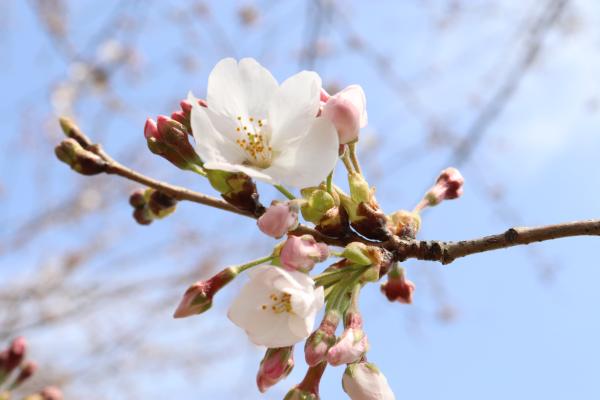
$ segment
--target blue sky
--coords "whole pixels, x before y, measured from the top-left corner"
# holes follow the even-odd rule
[[[365,289],[361,302],[371,346],[369,357],[386,375],[399,399],[599,398],[600,338],[597,238],[574,238],[472,256],[446,266],[408,260],[404,265],[417,287],[413,306],[387,303],[375,284]],[[326,51],[313,65],[326,84],[361,84],[367,93],[369,124],[361,136],[366,176],[376,184],[378,198],[386,211],[412,207],[449,158],[452,148],[512,69],[527,42],[527,25],[542,12],[542,1],[462,1],[459,13],[450,13],[449,1],[335,2],[337,11],[321,30]],[[458,240],[501,232],[512,224],[539,225],[600,216],[599,122],[600,82],[600,9],[595,1],[570,1],[562,19],[544,37],[541,54],[523,76],[513,97],[461,170],[466,179],[465,196],[425,212],[422,239]],[[299,58],[307,31],[307,2],[255,2],[262,15],[256,27],[246,29],[236,24],[239,1],[211,3],[211,21],[191,13],[173,20],[170,13],[187,10],[185,1],[125,5],[122,10],[139,24],[136,35],[115,28],[115,42],[136,47],[137,64],[113,75],[110,94],[87,91],[73,113],[92,137],[101,138],[113,155],[137,143],[136,167],[210,193],[210,188],[149,154],[140,136],[145,117],[169,113],[190,89],[202,97],[210,68],[224,56],[254,56],[281,80],[306,66]],[[52,146],[59,139],[55,124],[57,85],[74,80],[74,69],[50,42],[26,1],[0,4],[2,62],[0,112],[5,127],[0,146],[6,156],[0,160],[3,210],[1,240],[7,242],[19,222],[53,204],[91,178],[77,177],[53,159]],[[166,346],[200,355],[215,342],[221,361],[208,360],[199,374],[190,376],[178,370],[147,370],[134,360],[129,371],[148,399],[187,397],[219,399],[232,398],[222,387],[235,381],[243,399],[278,399],[305,373],[300,351],[292,376],[260,398],[253,380],[262,351],[249,346],[244,334],[226,320],[225,310],[242,279],[225,292],[212,313],[183,321],[171,320],[169,303],[165,310],[135,314],[148,322],[148,335]],[[0,257],[0,277],[14,285],[56,254],[125,225],[127,240],[119,236],[106,252],[113,258],[169,239],[183,224],[206,238],[217,237],[227,248],[217,248],[224,263],[238,263],[263,255],[273,243],[256,232],[253,222],[186,203],[169,220],[146,227],[133,226],[125,200],[128,193],[115,189],[101,199],[110,203],[110,212],[41,234],[22,250]],[[184,254],[162,253],[124,270],[114,263],[96,261],[74,279],[98,281],[106,289],[125,281],[164,276],[189,267],[189,257],[210,257],[216,247],[209,242]],[[84,59],[97,57],[98,46],[87,47],[119,2],[71,2],[68,27],[75,48],[85,49]],[[71,343],[83,343],[90,320],[73,321],[59,330],[27,331],[42,359],[53,360],[47,345],[52,342],[63,355]],[[328,370],[321,386],[323,399],[341,398],[340,368]],[[451,133],[451,141],[435,146],[427,145],[432,120]],[[116,377],[105,381],[108,399],[129,398]],[[104,314],[107,332],[124,317],[116,305]],[[358,34],[368,46],[362,53],[346,46],[349,33]],[[179,66],[182,55],[196,57],[197,69],[187,72]],[[105,105],[112,96],[124,104],[119,111],[109,111]],[[178,292],[168,293],[174,307],[187,283]],[[446,322],[438,317],[442,310],[454,316]],[[502,194],[501,201],[491,199],[490,190]],[[373,53],[387,57],[385,68]],[[71,353],[72,358],[83,364],[91,362]],[[393,82],[406,82],[409,94]],[[235,226],[237,232],[223,231],[222,226]],[[66,331],[67,342],[54,343]],[[41,175],[48,188],[38,186]]]

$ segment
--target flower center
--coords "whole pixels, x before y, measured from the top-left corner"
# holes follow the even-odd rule
[[[269,297],[272,303],[270,304],[262,304],[261,309],[265,311],[270,311],[276,314],[285,313],[283,312],[292,313],[291,299],[291,295],[286,293],[272,293]]]
[[[272,147],[268,145],[268,139],[265,134],[266,129],[265,120],[250,117],[246,120],[239,115],[237,118],[237,126],[236,131],[241,137],[236,140],[237,145],[246,152],[248,158],[244,164],[255,166],[261,168],[266,168],[271,165],[272,157]]]

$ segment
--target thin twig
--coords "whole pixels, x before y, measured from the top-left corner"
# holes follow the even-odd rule
[[[600,219],[569,222],[538,227],[517,227],[508,229],[503,233],[470,240],[454,242],[432,241],[405,240],[394,238],[386,243],[386,247],[395,253],[397,259],[402,260],[408,258],[414,258],[424,260],[439,261],[444,264],[449,264],[458,258],[478,253],[521,245],[574,236],[600,236]]]

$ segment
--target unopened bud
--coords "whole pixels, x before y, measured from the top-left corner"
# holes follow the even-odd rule
[[[303,189],[301,192],[306,201],[301,208],[302,214],[305,220],[318,224],[324,216],[326,212],[336,206],[336,200],[331,194],[324,190],[315,188],[311,190]]]
[[[260,230],[267,235],[277,239],[282,237],[289,231],[296,229],[298,226],[298,221],[299,207],[297,201],[290,201],[282,202],[274,201],[264,214],[259,217],[257,221],[257,224]]]
[[[198,165],[202,165],[202,162],[189,141],[189,135],[185,126],[175,120],[165,116],[159,116],[157,119],[157,129],[159,133],[160,140],[168,147],[175,151],[186,161],[191,164]]]
[[[55,149],[55,153],[58,159],[70,166],[74,170],[84,175],[95,175],[105,172],[107,168],[107,163],[102,158],[88,150],[86,150],[81,146],[79,142],[71,138],[69,138],[62,141]]]
[[[264,207],[259,201],[259,197],[256,186],[250,177],[243,173],[236,173],[218,170],[206,170],[207,176],[211,185],[218,191],[225,200],[236,207],[241,210],[248,211],[258,216],[264,212]]]
[[[367,247],[365,244],[358,242],[352,242],[345,247],[342,253],[342,257],[346,258],[356,265],[362,265],[366,266],[372,264],[373,262],[369,256],[369,252]]]
[[[437,179],[435,184],[426,194],[419,204],[415,208],[416,213],[429,206],[435,206],[445,200],[449,200],[459,198],[463,193],[464,179],[458,169],[450,167],[442,171]]]
[[[135,208],[139,208],[145,206],[147,202],[146,193],[146,189],[141,188],[143,189],[138,189],[133,192],[132,193],[129,198],[129,202],[131,206]]]
[[[37,364],[28,360],[23,366],[20,370],[19,373],[13,383],[11,384],[10,389],[14,389],[21,385],[24,382],[30,378],[37,370]]]
[[[172,133],[169,128],[170,124],[165,122],[166,119],[178,124],[177,122],[166,117],[159,117],[160,126],[153,120],[149,118],[145,123],[144,132],[148,147],[151,152],[164,158],[180,169],[196,171],[201,162],[190,144],[186,134],[183,135],[186,139],[181,139],[182,134],[174,129]],[[191,148],[194,154],[189,153]],[[182,150],[185,154],[181,154]]]
[[[135,221],[141,225],[148,225],[152,223],[153,219],[152,215],[150,211],[147,207],[143,207],[139,208],[135,208],[132,215]]]
[[[372,202],[372,190],[367,182],[362,175],[355,172],[351,172],[348,176],[349,186],[350,190],[350,194],[353,201],[358,204],[363,202],[370,203]]]
[[[43,400],[63,400],[63,395],[62,391],[58,388],[54,386],[48,386],[41,391],[40,394]]]
[[[415,285],[412,281],[405,279],[405,270],[395,263],[392,268],[388,273],[388,281],[381,285],[381,290],[390,302],[397,301],[404,304],[412,304],[412,296],[415,289]]]
[[[345,144],[358,140],[360,128],[367,124],[366,101],[365,95],[363,89],[357,85],[351,85],[335,95],[330,96],[323,91],[321,93],[321,99],[324,103],[321,111],[321,115],[331,121],[335,127],[337,131],[340,143]]]
[[[335,332],[340,320],[340,316],[338,310],[329,310],[326,314],[317,330],[308,337],[305,343],[305,357],[306,363],[310,366],[314,366],[326,360],[328,350],[335,344],[336,340]]]
[[[293,346],[287,346],[289,347],[275,348],[268,348],[264,357],[260,364],[256,379],[258,388],[262,394],[269,388],[288,376],[292,370],[294,365],[293,350]]]
[[[404,210],[399,210],[390,215],[388,219],[388,227],[393,234],[402,237],[415,238],[421,227],[421,218],[418,212],[411,212]]]
[[[361,359],[364,354],[368,351],[369,347],[368,339],[362,328],[362,319],[358,312],[348,312],[345,318],[345,329],[336,344],[330,348],[327,354],[327,359],[328,363],[335,366],[343,364],[347,364],[355,362]]]
[[[160,219],[165,217],[169,215],[175,211],[177,203],[177,201],[168,195],[160,191],[153,189],[148,199],[148,207],[152,214],[154,218]]]
[[[4,371],[8,374],[18,367],[23,361],[26,353],[27,347],[26,339],[22,337],[18,337],[14,339],[8,349],[6,359],[4,363]]]
[[[313,236],[309,235],[296,236],[290,235],[281,249],[280,256],[281,264],[286,268],[292,270],[298,270],[304,272],[310,271],[316,263],[326,260],[329,256],[329,249],[327,244],[316,241]]]
[[[392,391],[385,377],[374,364],[365,362],[358,362],[347,366],[342,379],[342,385],[344,390],[352,400],[395,400],[395,396]]]
[[[198,281],[187,289],[174,314],[174,318],[182,318],[197,314],[201,314],[211,308],[214,295],[222,288],[234,279],[238,274],[237,269],[229,267],[221,271],[211,278],[205,281]]]

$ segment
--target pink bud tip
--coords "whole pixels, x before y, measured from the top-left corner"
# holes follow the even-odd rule
[[[316,241],[311,235],[295,236],[290,235],[281,249],[280,258],[282,265],[291,270],[309,271],[317,262],[321,262],[329,257],[329,249],[327,245]]]
[[[188,115],[191,113],[192,105],[189,101],[185,100],[181,100],[183,101],[180,101],[180,107],[183,113]]]
[[[278,239],[285,235],[288,231],[293,230],[298,226],[298,215],[299,209],[296,203],[287,202],[283,203],[278,202],[274,202],[257,221],[257,224],[260,230],[267,235]]]
[[[156,122],[153,119],[149,118],[146,121],[144,129],[144,135],[146,139],[154,138],[158,138],[159,136],[158,130]]]
[[[293,346],[277,348],[267,349],[265,356],[261,362],[257,376],[257,385],[261,393],[263,393],[272,386],[289,375],[294,365],[293,350]]]
[[[402,269],[392,270],[388,275],[388,281],[381,285],[381,290],[390,302],[397,301],[404,304],[411,304],[412,302],[413,293],[416,287],[413,282],[405,278],[404,273]]]
[[[436,185],[441,185],[444,189],[444,199],[455,199],[459,197],[463,194],[464,179],[458,169],[450,167],[442,171],[439,176],[436,182]]]
[[[365,126],[367,122],[366,103],[364,92],[360,86],[356,85],[351,85],[340,92],[327,98],[322,110],[322,116],[330,120],[335,127],[338,133],[340,143],[344,144],[352,142],[358,139],[360,128]],[[321,99],[323,99],[323,92],[321,92]]]
[[[48,386],[41,391],[40,394],[43,400],[63,400],[63,394],[61,390],[54,386]]]
[[[187,289],[174,314],[174,318],[183,318],[204,312],[211,307],[212,303],[211,282],[210,281],[198,281]]]
[[[186,124],[186,117],[183,111],[176,111],[171,114],[171,119],[172,119],[184,125]]]
[[[21,337],[18,337],[14,339],[9,347],[6,355],[6,359],[4,363],[4,369],[8,372],[12,371],[19,366],[22,362],[25,356],[27,348],[27,344],[25,338]]]
[[[170,124],[172,120],[172,119],[166,116],[162,115],[161,115],[157,117],[157,127],[159,134],[160,135],[164,135],[167,130],[170,129]]]
[[[328,363],[334,366],[356,362],[368,351],[369,345],[367,336],[361,328],[346,328],[342,334],[339,341],[334,346],[330,348],[327,354],[327,359]]]

